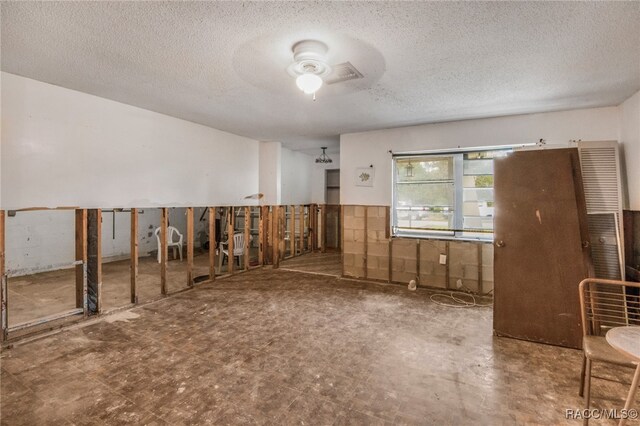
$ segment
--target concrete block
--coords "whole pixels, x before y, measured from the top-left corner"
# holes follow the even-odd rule
[[[368,242],[367,253],[370,255],[377,256],[381,256],[388,257],[388,244],[385,240],[384,242]]]
[[[443,276],[439,276],[427,274],[420,274],[420,285],[431,287],[442,288],[446,288],[446,278]]]
[[[353,231],[354,235],[353,240],[357,242],[364,243],[365,239],[365,231],[362,229],[356,229],[354,230]]]
[[[363,206],[354,206],[354,216],[358,218],[364,218],[365,214],[365,207]]]
[[[355,256],[354,254],[344,253],[343,256],[343,265],[346,267],[350,267],[354,266],[355,262]]]
[[[376,217],[374,218],[369,218],[367,224],[367,229],[369,230],[384,231],[386,228],[387,223],[386,222],[385,218],[382,218]]]
[[[351,205],[344,205],[343,208],[344,217],[346,218],[349,217],[353,217],[355,214],[355,206]]]
[[[344,240],[345,242],[349,241],[349,242],[354,240],[354,231],[351,229],[345,229],[343,230],[344,234]]]

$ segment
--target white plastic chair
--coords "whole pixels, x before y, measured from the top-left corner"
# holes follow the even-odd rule
[[[168,248],[173,248],[173,254],[175,259],[176,255],[176,249],[178,249],[179,255],[181,262],[183,259],[182,249],[183,247],[183,236],[176,228],[172,226],[168,226],[167,231],[167,242]],[[155,231],[158,247],[158,253],[157,257],[158,263],[161,263],[161,247],[160,228],[158,227]],[[174,242],[174,234],[177,234],[178,240]]]
[[[239,264],[242,265],[242,259],[244,254],[245,244],[244,233],[234,234],[233,256],[235,261],[235,257],[239,257]],[[228,246],[228,241],[221,243],[221,250],[223,254],[223,262],[225,256],[229,259]]]

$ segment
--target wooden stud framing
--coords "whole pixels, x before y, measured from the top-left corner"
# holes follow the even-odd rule
[[[341,276],[345,277],[344,258],[344,205],[340,205],[340,221],[339,225],[340,231],[340,242],[341,264],[342,268],[341,275]]]
[[[1,342],[7,339],[8,323],[8,314],[7,307],[8,309],[7,296],[8,296],[7,289],[7,279],[5,275],[5,214],[4,210],[0,210],[0,288],[0,325],[1,323],[0,342]]]
[[[137,287],[138,271],[139,244],[138,239],[138,209],[132,207],[131,212],[131,225],[130,242],[131,264],[130,271],[131,287],[130,291],[131,303],[136,304],[138,303]]]
[[[161,295],[168,295],[167,280],[168,250],[168,243],[167,239],[168,227],[168,208],[161,208],[161,221],[160,232],[161,248],[160,246],[161,254],[160,258],[161,260]]]
[[[102,312],[102,246],[101,242],[102,238],[102,209],[89,209],[87,212],[87,295],[90,314],[98,314]]]
[[[321,210],[320,216],[321,224],[320,248],[320,249],[322,253],[326,253],[326,233],[327,235],[326,228],[326,205],[321,205]]]
[[[309,253],[313,251],[313,241],[311,221],[311,204],[310,204],[305,208],[307,209],[307,213],[305,216],[306,221],[305,222],[305,228],[307,231],[307,250],[305,251],[310,252]]]
[[[87,228],[87,209],[77,209],[75,212],[75,258],[76,262],[81,262],[75,266],[76,282],[76,308],[83,308],[85,316],[88,315],[86,307],[86,292],[85,271],[87,260],[87,240],[86,236]]]
[[[215,275],[216,253],[216,207],[209,207],[209,278],[211,281],[215,281]]]
[[[258,254],[258,265],[265,265],[265,261],[264,254],[265,256],[266,239],[266,235],[265,228],[267,221],[266,217],[268,210],[268,206],[261,206],[259,210],[259,219]]]
[[[286,225],[286,206],[279,206],[279,220],[278,227],[279,255],[279,259],[284,259],[286,253],[285,242],[284,238]]]
[[[251,207],[244,207],[244,235],[245,239],[244,256],[244,269],[248,271],[250,264],[250,244],[251,240],[250,237],[251,215]]]
[[[194,283],[193,278],[193,268],[194,246],[194,212],[193,207],[187,207],[186,210],[187,230],[186,234],[187,240],[187,286],[193,286]]]
[[[279,210],[278,206],[273,206],[271,210],[271,220],[272,224],[271,228],[272,232],[272,258],[273,268],[279,268],[279,228],[278,226],[279,222],[278,218],[280,209]]]
[[[300,253],[301,255],[304,251],[304,206],[302,205],[300,206],[299,219],[299,247]]]
[[[232,274],[235,272],[235,267],[234,244],[234,238],[235,214],[234,207],[228,208],[227,221],[227,226],[228,256],[228,272]]]
[[[290,210],[289,215],[289,244],[290,256],[292,257],[296,256],[296,252],[295,225],[295,205],[289,206]]]

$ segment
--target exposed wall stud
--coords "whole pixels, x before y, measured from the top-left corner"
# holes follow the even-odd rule
[[[227,259],[228,263],[228,272],[232,274],[235,272],[235,259],[234,252],[235,214],[235,208],[233,207],[228,208],[227,221],[227,227],[228,233],[227,237],[228,245],[228,255]]]
[[[295,205],[289,206],[290,210],[289,215],[289,246],[290,256],[292,257],[296,256],[296,252],[295,223]]]
[[[420,239],[416,239],[416,283],[420,285],[420,255],[421,241]]]
[[[211,281],[215,281],[215,277],[216,251],[217,250],[216,243],[216,207],[209,207],[209,278]]]
[[[102,310],[102,246],[101,242],[102,236],[102,213],[101,209],[89,209],[87,212],[87,290],[88,308],[90,314],[99,314]]]
[[[341,276],[345,277],[344,258],[344,205],[340,205],[340,222],[338,226],[340,230],[340,244],[341,262],[342,268],[341,272]]]
[[[244,256],[244,269],[248,271],[250,264],[250,247],[251,237],[250,233],[251,217],[251,207],[244,207],[244,235],[245,239]]]
[[[161,295],[168,295],[167,282],[167,275],[168,253],[168,243],[167,239],[168,227],[168,208],[162,208],[161,211],[160,241],[161,258]]]
[[[194,212],[193,207],[186,207],[187,233],[186,237],[187,239],[187,285],[192,287],[194,283],[193,278],[193,269],[194,247]]]
[[[138,243],[138,208],[131,208],[131,220],[130,247],[131,245],[130,254],[131,265],[130,268],[131,290],[130,288],[131,303],[135,304],[138,303],[137,287],[138,273],[139,241]]]
[[[87,228],[87,209],[75,209],[75,258],[77,263],[75,268],[76,282],[76,308],[85,308],[86,303],[86,290],[85,271],[87,260],[87,240],[86,236]],[[85,316],[89,314],[85,309]]]
[[[304,206],[302,205],[300,206],[299,219],[299,249],[301,255],[304,251]]]
[[[261,206],[259,209],[259,218],[258,253],[258,265],[265,265],[265,259],[266,235],[265,228],[267,220],[266,219],[266,215],[268,210],[268,206]]]
[[[323,204],[321,207],[321,214],[320,212],[321,220],[321,225],[320,248],[322,253],[326,253],[326,213],[327,215],[326,209],[326,205]]]

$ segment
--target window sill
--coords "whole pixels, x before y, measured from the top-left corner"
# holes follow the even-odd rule
[[[447,241],[470,242],[489,244],[493,244],[493,235],[487,236],[486,238],[476,237],[455,236],[450,234],[421,233],[420,233],[418,232],[399,232],[391,236],[392,239],[399,239],[403,238],[408,239],[439,240]]]

